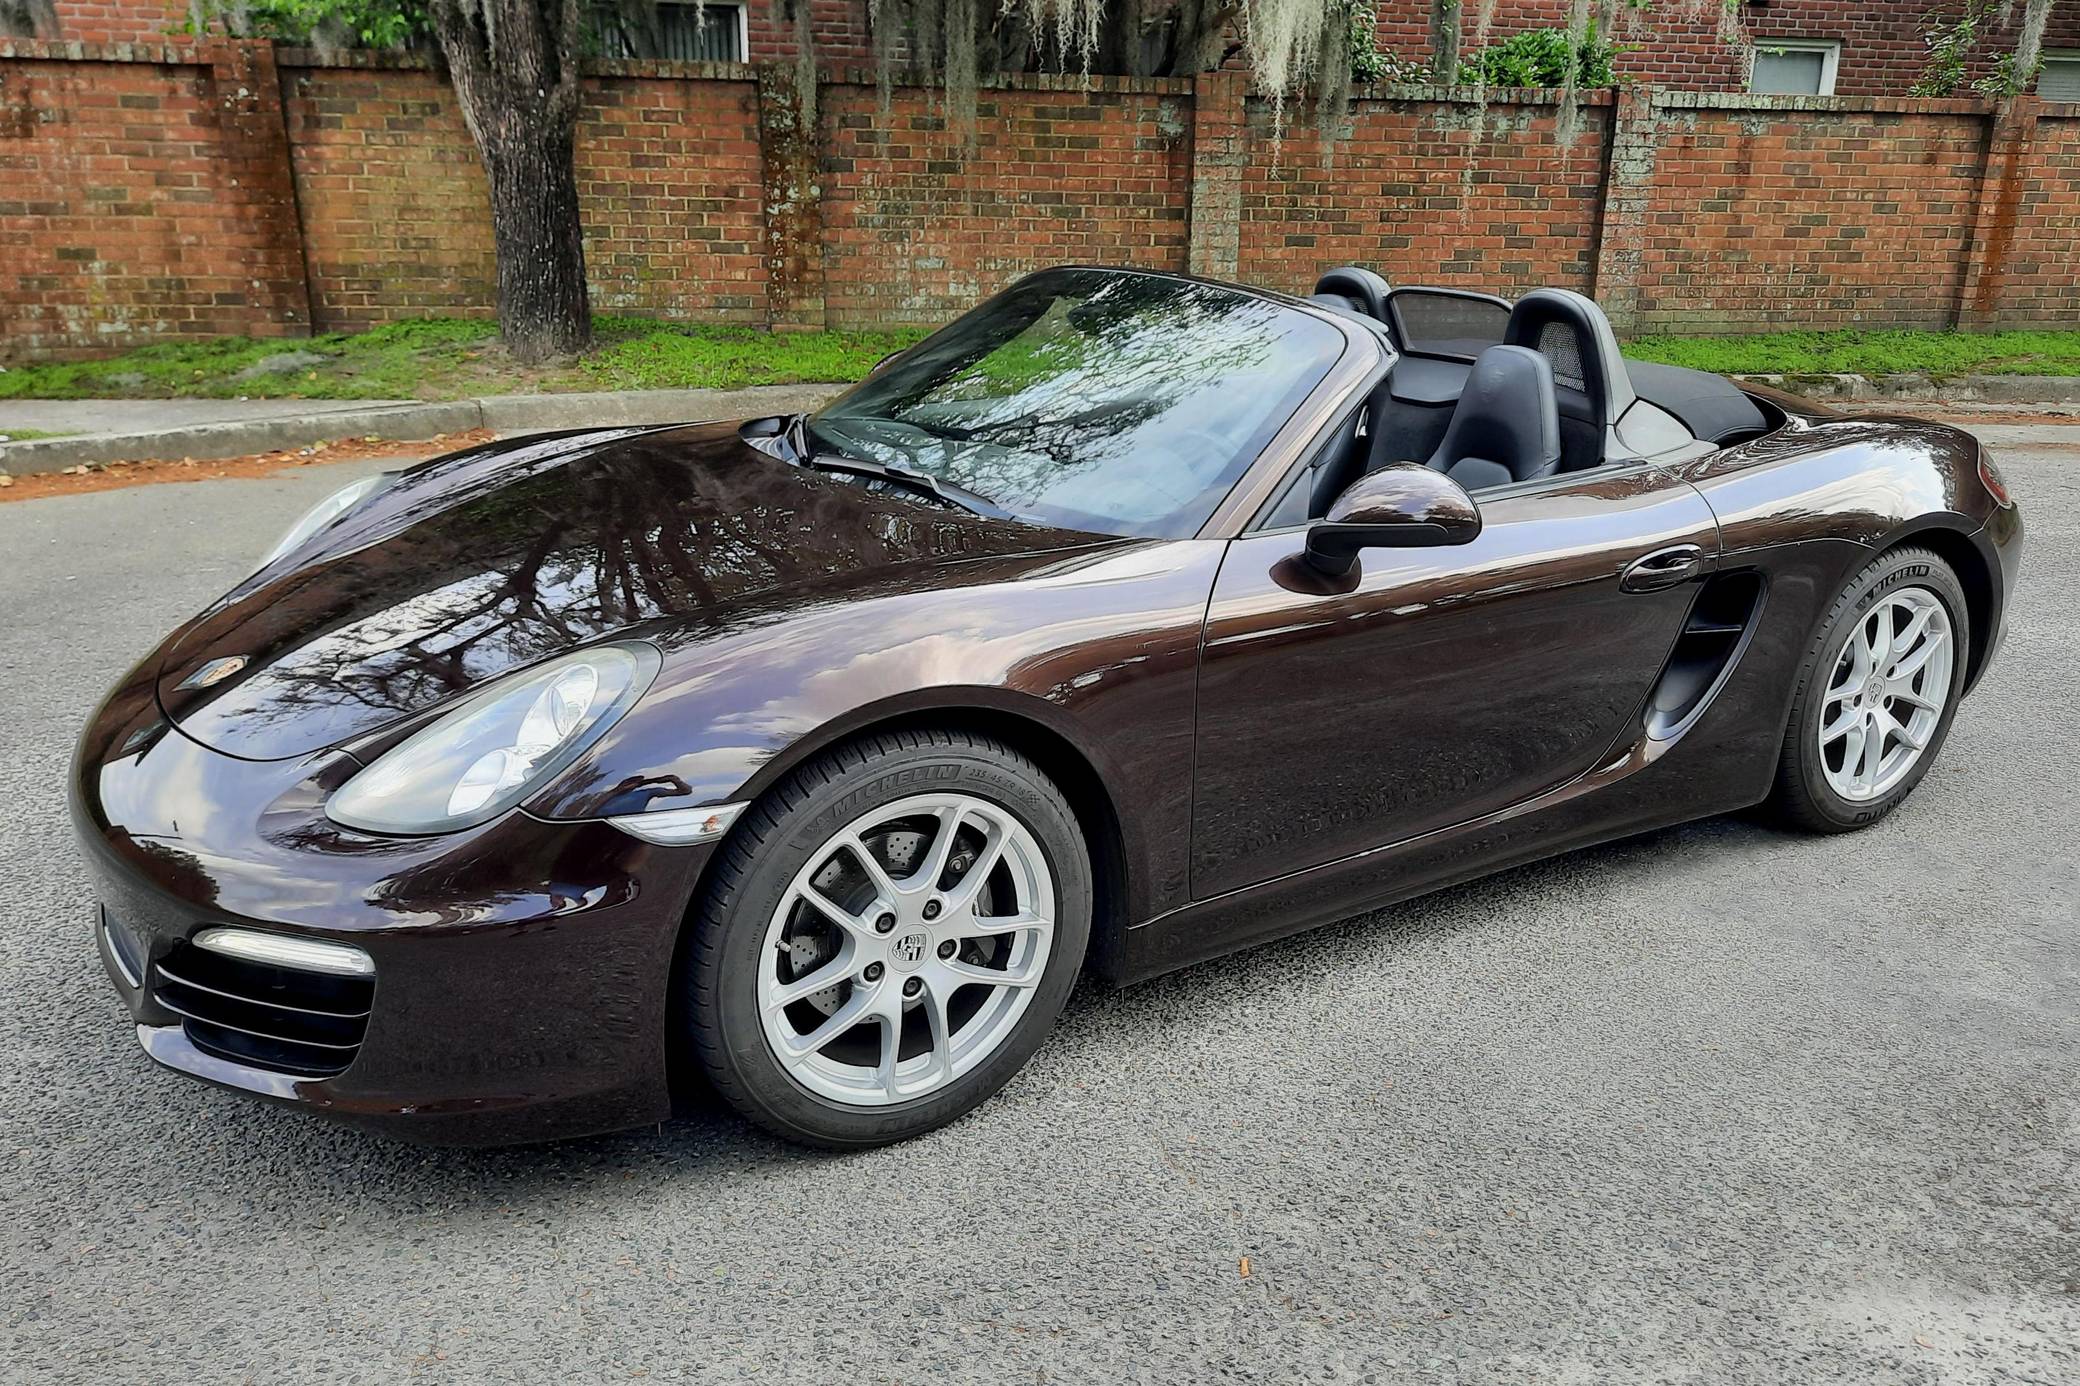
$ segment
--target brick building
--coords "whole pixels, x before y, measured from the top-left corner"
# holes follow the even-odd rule
[[[793,53],[794,23],[785,0],[711,0],[705,6],[664,0],[659,5],[666,56],[687,60],[758,61]],[[190,0],[51,0],[57,19],[56,32],[37,36],[96,43],[161,43],[187,34],[192,25]],[[871,52],[867,0],[810,0],[819,50],[833,63],[856,64],[869,61]]]
[[[1742,28],[1755,44],[1755,56],[1720,35],[1720,0],[1666,0],[1651,8],[1624,7],[1617,38],[1630,47],[1617,64],[1624,76],[1676,90],[1750,90],[1788,94],[1868,96],[1905,94],[1928,64],[1923,25],[1930,10],[1961,11],[1963,0],[1745,0],[1738,9]],[[793,54],[794,24],[787,0],[711,0],[705,7],[665,0],[660,6],[663,57],[754,62]],[[96,42],[161,42],[188,24],[189,0],[53,0],[60,38]],[[869,61],[871,45],[867,0],[809,0],[819,54],[831,66],[857,65]],[[2080,99],[2080,2],[2057,4],[2046,39],[2041,93],[2057,99]],[[1432,56],[1428,0],[1384,0],[1379,6],[1381,43],[1402,58],[1426,62]],[[1492,43],[1521,31],[1565,25],[1569,0],[1494,0],[1487,30]],[[1988,30],[1968,66],[1968,80],[1986,75],[1996,54],[2013,49],[2019,2],[2009,23]],[[1462,45],[1468,52],[1476,46],[1480,0],[1463,0]]]
[[[1621,76],[1667,88],[1689,90],[1750,90],[1771,94],[1894,96],[1906,94],[1928,66],[1928,48],[1923,32],[1929,13],[1961,14],[1965,0],[1740,0],[1739,27],[1754,47],[1752,64],[1748,49],[1721,32],[1721,0],[1664,0],[1650,7],[1623,6],[1615,38],[1628,48],[1615,64]],[[2059,99],[2080,98],[2080,2],[2056,0],[2044,42],[2043,94]],[[1427,59],[1431,50],[1428,0],[1390,0],[1380,5],[1382,45],[1403,57]],[[1524,30],[1565,26],[1569,0],[1495,0],[1488,29],[1490,43]],[[1967,65],[1967,81],[1987,75],[1997,54],[2013,50],[2023,5],[2017,0],[2008,23],[1993,22],[1984,32]],[[1462,0],[1462,50],[1476,48],[1479,0]]]
[[[788,0],[712,0],[704,5],[660,0],[665,56],[687,60],[760,61],[794,53],[794,22]],[[57,19],[57,32],[37,36],[100,43],[161,43],[187,32],[191,24],[190,0],[51,0]],[[867,0],[809,0],[818,47],[829,62],[845,64],[867,63],[871,54]]]

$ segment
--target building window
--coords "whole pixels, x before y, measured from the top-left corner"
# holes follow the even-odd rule
[[[748,62],[745,5],[722,3],[662,3],[649,6],[617,6],[604,11],[600,36],[602,54],[609,57],[697,61]]]
[[[748,59],[744,6],[735,4],[699,4],[667,3],[657,6],[660,35],[660,57],[673,60],[742,62]]]
[[[1841,44],[1832,40],[1762,40],[1756,45],[1750,83],[1750,91],[1760,94],[1804,95],[1833,95]]]
[[[2054,101],[2080,102],[2080,50],[2047,50],[2043,55],[2043,64],[2036,87],[2036,94],[2044,99]]]

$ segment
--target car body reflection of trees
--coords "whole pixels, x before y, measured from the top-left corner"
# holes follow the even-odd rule
[[[618,439],[550,466],[424,506],[407,491],[379,523],[380,542],[359,542],[283,577],[263,601],[243,602],[205,617],[181,643],[193,649],[234,646],[253,652],[250,670],[212,690],[172,688],[185,664],[173,660],[161,688],[186,726],[199,716],[220,733],[252,747],[267,739],[268,724],[343,738],[433,705],[506,670],[615,633],[668,623],[679,637],[777,618],[797,606],[804,588],[852,592],[901,580],[908,563],[1048,544],[1045,530],[998,526],[915,495],[745,457],[732,428]],[[1091,542],[1091,535],[1063,535],[1059,542]],[[733,455],[734,463],[688,465]]]

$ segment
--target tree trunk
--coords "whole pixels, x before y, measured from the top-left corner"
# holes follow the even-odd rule
[[[1456,83],[1461,49],[1461,9],[1459,0],[1431,0],[1432,80],[1442,83]]]
[[[485,129],[479,143],[489,182],[498,278],[498,312],[504,342],[517,360],[530,363],[578,352],[590,342],[591,325],[579,205],[574,172],[574,128],[553,129],[516,118]]]
[[[0,36],[51,39],[60,38],[60,25],[52,0],[0,0]]]
[[[532,363],[577,352],[590,342],[591,326],[574,158],[578,104],[579,0],[433,0],[428,9],[448,73],[485,168],[490,188],[498,278],[498,312],[503,340],[517,361]]]

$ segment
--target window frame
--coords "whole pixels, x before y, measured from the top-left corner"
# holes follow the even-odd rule
[[[1754,53],[1757,58],[1766,53],[1810,52],[1821,55],[1821,65],[1817,91],[1813,93],[1768,93],[1756,91],[1754,63],[1750,63],[1748,86],[1749,94],[1801,96],[1805,95],[1832,96],[1836,94],[1837,78],[1843,45],[1840,39],[1806,38],[1759,39],[1754,45]]]
[[[748,34],[748,0],[713,0],[712,4],[704,0],[660,0],[660,11],[667,6],[704,12],[727,7],[735,12],[735,57],[723,61],[746,63],[750,62]]]

